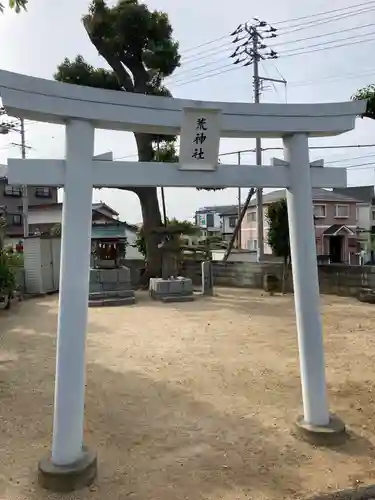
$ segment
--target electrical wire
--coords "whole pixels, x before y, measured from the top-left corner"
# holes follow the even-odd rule
[[[317,21],[312,21],[308,23],[299,26],[295,28],[284,31],[281,31],[277,34],[280,36],[290,35],[291,34],[299,31],[317,27],[320,26],[345,19],[352,18],[352,17],[364,14],[368,14],[374,11],[375,7],[372,7],[364,9],[334,16],[330,16],[326,19],[322,19]]]
[[[280,57],[286,58],[291,57],[329,50],[360,44],[367,43],[375,41],[375,38],[366,39],[360,38],[362,39],[335,45],[327,45],[327,43],[331,44],[337,42],[327,42],[319,44],[316,44],[316,48],[304,50],[296,49],[296,52],[292,51],[280,54]],[[207,74],[205,71],[197,74],[191,79],[187,80],[181,79],[171,81],[171,84],[176,87],[207,79],[244,67],[240,65],[234,66],[229,63],[228,64],[214,68]],[[340,40],[350,40],[359,36],[355,37],[349,37]],[[362,36],[367,36],[374,35],[375,33],[373,32]]]
[[[375,1],[368,2],[365,2],[344,8],[336,9],[297,18],[295,20],[302,19],[300,20],[311,19],[327,15],[334,13],[341,12],[341,14],[317,21],[310,21],[286,27],[291,28],[299,27],[297,29],[283,32],[279,30],[279,36],[287,35],[295,31],[299,31],[301,29],[306,29],[328,23],[362,14],[368,13],[375,10]],[[202,43],[196,46],[191,47],[185,50],[182,56],[182,64],[187,64],[188,60],[192,62],[197,59],[195,52],[199,51],[199,58],[202,59],[207,55],[218,51],[223,48],[228,46],[228,44],[231,40],[229,35],[225,35]],[[294,20],[286,20],[273,23],[276,26],[289,23]],[[206,47],[223,40],[226,42],[214,47]],[[356,10],[358,7],[362,7],[365,6],[374,7],[372,8],[368,8]],[[311,26],[306,26],[306,24],[311,24]]]
[[[300,47],[295,49],[293,49],[287,52],[280,52],[280,57],[284,57],[288,55],[292,54],[301,50],[309,49],[318,47],[323,49],[327,44],[331,44],[343,41],[354,40],[359,38],[357,37],[364,37],[371,36],[375,35],[375,31],[373,31],[368,33],[350,36],[348,37],[339,38],[335,40],[317,43],[317,44],[308,45],[304,47]]]
[[[317,17],[324,15],[331,14],[344,10],[353,9],[358,7],[362,7],[367,5],[371,5],[375,4],[375,1],[371,0],[367,2],[364,2],[343,8],[335,9],[323,12],[318,13],[290,19],[284,21],[280,21],[272,23],[270,24],[277,26],[284,24],[287,24],[292,23],[296,21],[301,21]],[[302,23],[297,23],[300,24]]]
[[[316,44],[312,44],[291,49],[291,50],[280,53],[280,57],[289,57],[293,54],[297,55],[300,53],[310,53],[308,52],[300,52],[314,48],[329,48],[331,44],[336,44],[341,41],[345,41],[358,39],[360,37],[366,37],[375,34],[375,31],[367,33],[362,33],[349,37],[345,37],[334,40],[324,40]],[[206,71],[198,74],[194,74],[195,72],[201,70],[199,69],[210,67],[222,61],[226,61],[231,51],[229,48],[227,53],[220,54],[220,58],[199,65],[192,68],[187,68],[183,67],[182,71],[178,71],[166,80],[175,82],[180,84],[181,76],[189,74],[189,76],[193,76],[194,80],[198,76],[205,75]],[[359,26],[352,27],[331,33],[320,34],[315,37],[307,37],[295,40],[288,41],[280,44],[283,45],[317,38],[326,37],[337,34],[348,32],[373,26],[373,24],[367,24]],[[228,68],[231,65],[228,63],[211,69],[216,72],[220,70]],[[207,59],[207,55],[200,55],[195,61]]]

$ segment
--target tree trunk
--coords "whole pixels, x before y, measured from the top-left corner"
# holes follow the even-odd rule
[[[158,245],[161,241],[161,235],[153,232],[154,229],[162,226],[162,222],[156,187],[151,187],[149,188],[144,188],[134,189],[140,200],[142,212],[144,234],[146,250],[146,270],[141,279],[140,284],[143,287],[147,288],[150,277],[161,277],[162,259],[161,251],[158,247]]]
[[[146,270],[141,279],[140,285],[147,289],[150,277],[161,277],[162,258],[161,251],[157,246],[161,241],[161,236],[153,232],[156,228],[163,226],[156,187],[150,187],[148,188],[134,188],[134,192],[138,195],[140,201],[142,213],[144,234],[146,250]],[[134,134],[137,145],[139,161],[150,162],[154,159],[154,153],[152,145],[152,136],[145,134]]]

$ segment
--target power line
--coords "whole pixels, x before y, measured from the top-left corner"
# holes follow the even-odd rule
[[[295,87],[308,86],[309,84],[320,85],[326,82],[341,80],[345,79],[360,78],[364,76],[370,76],[375,74],[375,69],[370,69],[362,72],[356,73],[344,73],[333,75],[328,75],[325,77],[320,77],[320,75],[317,79],[303,80],[297,81],[289,83],[288,84],[289,87]]]
[[[343,33],[374,26],[374,23],[368,23],[368,24],[352,27],[339,30],[334,32],[324,33],[312,36],[302,38],[298,39],[289,40],[285,42],[277,43],[278,47],[281,46],[292,44],[303,41],[315,40],[315,39],[334,35],[343,34]],[[322,42],[320,43],[324,43],[326,42]]]
[[[367,5],[371,5],[375,4],[374,0],[372,0],[368,2],[363,2],[359,4],[357,4],[344,8],[335,9],[327,11],[300,17],[289,19],[284,21],[276,22],[272,23],[276,26],[280,26],[279,25],[292,23],[296,21],[302,21],[306,19],[309,19],[329,14],[332,14],[340,11],[353,9],[358,7],[362,7]]]
[[[375,38],[370,38],[368,39],[362,39],[344,43],[335,45],[326,46],[327,42],[320,44],[319,43],[319,47],[305,50],[296,49],[296,52],[291,51],[289,52],[281,53],[280,57],[286,58],[309,54],[322,51],[335,49],[359,44],[373,42]],[[189,80],[185,80],[181,79],[171,83],[175,86],[181,86],[211,78],[234,70],[236,68],[232,68],[227,64],[214,69],[213,67],[212,72],[208,73],[204,72],[196,74],[193,78]],[[375,33],[370,33],[364,36],[374,35]],[[328,43],[332,44],[334,41]],[[346,38],[350,39],[351,37]]]
[[[371,36],[375,35],[375,31],[371,31],[373,32],[346,37],[340,38],[335,40],[329,41],[320,42],[316,44],[308,45],[304,47],[300,47],[295,49],[292,49],[288,52],[282,52],[281,51],[280,56],[286,56],[298,51],[318,47],[323,49],[327,44],[337,43],[338,42],[351,40],[356,39],[359,37],[362,37]]]
[[[360,44],[372,42],[375,40],[375,38],[371,38],[369,39],[363,39],[347,43],[344,43],[332,46],[325,46],[311,50],[304,51],[295,53],[294,52],[290,53],[280,54],[283,58],[296,56],[314,53],[315,52],[319,52],[327,50],[345,47]],[[373,33],[370,34],[375,34],[375,32]]]
[[[338,15],[334,16],[334,20],[340,20],[341,16],[349,17],[358,14],[366,13],[370,11],[366,7],[375,6],[375,1],[373,0],[368,2],[364,2],[347,7],[325,11],[305,16],[285,20],[281,21],[277,21],[271,24],[277,26],[286,25],[286,28],[294,28],[297,26],[302,28],[300,29],[305,29],[307,24],[315,23],[315,27],[318,22],[323,20],[313,21],[312,19],[328,15],[330,20],[332,19],[331,14],[340,13],[343,13]],[[182,60],[183,62],[188,59],[194,58],[194,55],[184,56],[189,53],[199,51],[199,54],[202,54],[202,48],[224,40],[230,41],[230,35],[224,35],[220,37],[206,41],[198,45],[187,48],[182,56]],[[206,52],[210,52],[219,49],[227,44],[223,44],[218,47],[209,48]],[[288,34],[283,32],[284,26],[279,28],[279,35]],[[295,21],[305,21],[305,22],[295,24]],[[304,20],[309,20],[310,19],[312,20],[307,22]],[[363,9],[356,10],[361,7]]]
[[[220,53],[220,57],[209,62],[205,62],[192,68],[184,68],[176,74],[171,76],[169,80],[173,80],[176,77],[179,81],[182,75],[194,73],[200,69],[208,67],[226,60],[230,50],[229,46],[224,53]],[[319,35],[281,42],[278,46],[293,44],[299,42],[313,40],[317,38],[327,37],[352,31],[358,30],[369,27],[373,27],[372,23],[343,29],[342,30],[329,33],[324,33]],[[324,40],[316,44],[294,48],[284,54],[288,55],[292,53],[314,47],[323,47],[328,44],[331,44],[346,40],[354,39],[358,37],[364,37],[375,34],[375,32],[371,32],[369,33],[360,33],[352,37],[346,37],[334,40]],[[207,59],[208,56],[203,54],[194,59],[194,63],[198,61]],[[214,71],[228,67],[226,65],[211,69]],[[185,65],[189,66],[190,62]],[[205,70],[202,74],[206,74]],[[197,74],[192,76],[198,76]]]
[[[298,31],[305,30],[319,26],[320,26],[345,19],[352,18],[352,17],[364,14],[368,14],[374,11],[375,7],[371,7],[369,8],[363,9],[341,14],[334,16],[330,16],[316,21],[312,21],[302,24],[295,28],[280,32],[280,36],[289,35]]]

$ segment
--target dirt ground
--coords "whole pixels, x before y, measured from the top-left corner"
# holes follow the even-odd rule
[[[292,297],[269,297],[255,291],[219,289],[217,297],[200,299],[193,303],[167,305],[151,302],[142,293],[136,306],[108,309],[90,309],[89,314],[85,443],[99,453],[99,477],[92,488],[64,496],[48,493],[39,489],[35,484],[37,460],[49,452],[51,438],[57,308],[57,297],[49,297],[25,301],[9,312],[2,311],[0,317],[0,500],[39,500],[67,498],[74,500],[134,499],[141,500],[223,500],[304,498],[318,492],[375,482],[375,395],[373,391],[375,350],[374,307],[353,300],[334,297],[322,297],[328,385],[331,409],[339,414],[349,426],[351,439],[338,449],[318,449],[296,439],[290,431],[301,408],[301,400],[295,322]]]

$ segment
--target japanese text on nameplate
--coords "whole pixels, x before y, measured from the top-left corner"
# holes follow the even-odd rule
[[[196,126],[195,137],[193,140],[192,158],[198,160],[204,160],[205,158],[204,144],[207,138],[206,133],[208,129],[207,124],[207,119],[204,117],[199,117],[196,122]]]

